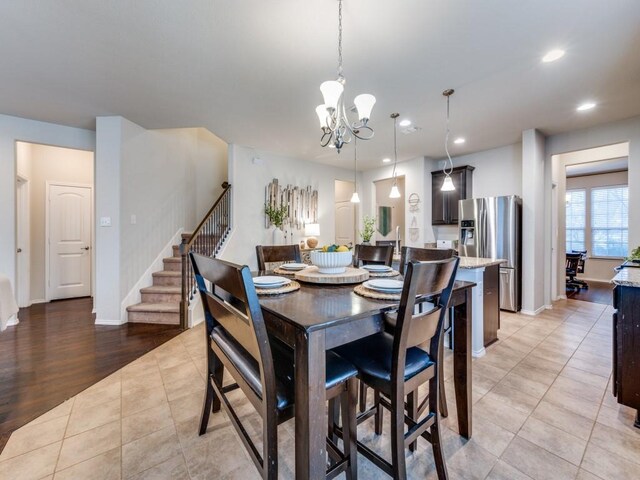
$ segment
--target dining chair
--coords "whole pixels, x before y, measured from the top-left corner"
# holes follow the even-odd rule
[[[199,435],[206,434],[210,413],[224,409],[263,479],[276,480],[278,472],[277,426],[294,416],[294,368],[293,351],[280,341],[268,335],[263,316],[249,268],[191,252],[190,256],[205,314],[208,372]],[[343,472],[352,480],[357,478],[356,420],[355,407],[357,392],[357,371],[354,366],[332,351],[328,351],[326,359],[326,395],[329,400],[339,399],[343,419],[344,439],[342,452],[332,440],[327,439],[327,450],[331,464],[326,478],[332,478]],[[227,393],[240,388],[262,419],[262,454],[250,437],[238,414],[227,397]],[[223,386],[223,375],[225,368],[236,383]],[[211,283],[208,289],[205,280]]]
[[[450,249],[422,248],[405,246],[401,248],[401,257],[399,269],[404,276],[407,264],[413,261],[431,261],[449,259],[455,256],[455,250]],[[443,362],[440,362],[440,399],[440,412],[443,417],[448,417],[448,412],[444,382],[443,367]],[[366,409],[367,387],[361,382],[359,394],[359,410],[362,414]],[[449,334],[449,339],[451,344],[451,337],[452,327],[451,322],[443,328],[443,333]],[[387,325],[392,331],[396,322],[387,321]],[[438,355],[443,356],[443,347],[444,343],[439,344],[441,349]],[[414,442],[411,446],[411,451],[415,450],[416,445]],[[418,306],[418,313],[423,306],[431,304],[424,304]],[[449,318],[453,318],[451,310]],[[411,404],[410,400],[407,404]]]
[[[256,249],[258,265],[258,270],[263,271],[267,270],[266,263],[279,262],[296,262],[301,263],[302,261],[300,248],[298,244],[292,244],[294,245],[268,246],[257,245]]]
[[[354,265],[356,268],[362,265],[373,264],[377,264],[391,266],[393,259],[393,253],[394,247],[391,245],[383,245],[377,246],[370,245],[356,244],[354,251]]]
[[[395,313],[395,328],[393,333],[382,332],[336,348],[337,352],[356,366],[359,379],[375,390],[376,404],[361,417],[368,418],[375,414],[375,434],[382,434],[382,407],[391,411],[391,463],[360,442],[357,447],[360,453],[389,475],[396,479],[406,479],[405,448],[421,437],[429,441],[432,445],[437,475],[440,480],[448,478],[440,433],[438,402],[441,370],[438,365],[442,360],[440,346],[445,315],[451,296],[459,259],[455,257],[450,259],[428,262],[412,262],[407,265],[400,303]],[[416,392],[424,383],[428,383],[429,394],[425,404],[427,414],[421,420],[418,412]],[[437,299],[426,312],[416,314],[414,307],[433,298]],[[405,396],[414,404],[405,406]],[[429,353],[421,348],[424,343],[428,345]],[[405,432],[405,422],[409,428]]]

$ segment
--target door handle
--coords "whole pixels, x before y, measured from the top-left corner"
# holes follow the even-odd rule
[[[88,250],[91,248],[88,246],[80,248],[84,250]]]

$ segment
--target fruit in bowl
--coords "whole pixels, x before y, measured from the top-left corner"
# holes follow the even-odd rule
[[[353,260],[351,252],[347,246],[329,245],[322,246],[322,251],[316,250],[310,252],[311,262],[318,267],[319,273],[332,274],[344,273],[346,271],[346,267],[352,264]]]

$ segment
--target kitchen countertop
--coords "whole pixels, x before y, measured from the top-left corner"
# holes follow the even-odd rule
[[[617,273],[617,275],[610,281],[614,284],[624,286],[632,287],[636,287],[640,288],[640,268],[624,268]]]
[[[483,268],[495,265],[497,265],[507,262],[503,259],[496,259],[477,257],[459,257],[460,259],[459,268],[464,269],[472,269]]]

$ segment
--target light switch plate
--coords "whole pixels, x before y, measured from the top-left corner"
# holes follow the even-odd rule
[[[100,217],[100,226],[103,227],[110,227],[111,225],[111,217]]]
[[[135,214],[132,214],[130,218],[130,224],[135,225],[137,222],[137,218]]]

